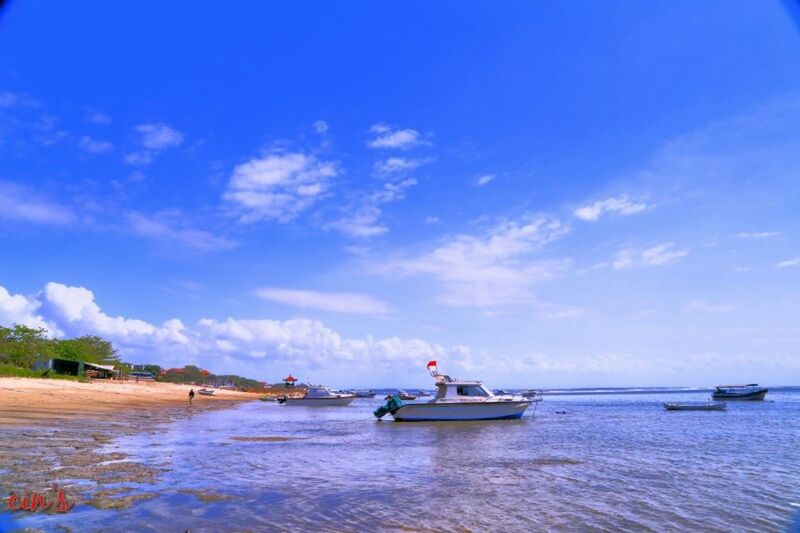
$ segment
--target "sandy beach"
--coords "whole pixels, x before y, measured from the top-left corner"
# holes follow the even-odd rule
[[[99,380],[87,383],[63,380],[19,378],[0,378],[0,425],[41,425],[53,421],[80,418],[96,418],[108,414],[168,407],[188,406],[188,393],[192,386],[167,383]],[[234,402],[258,400],[259,394],[217,389],[213,396],[195,395],[193,408],[220,406]]]

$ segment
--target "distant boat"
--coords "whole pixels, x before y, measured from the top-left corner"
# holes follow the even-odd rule
[[[746,401],[763,401],[768,391],[768,388],[760,387],[756,384],[748,384],[746,385],[721,385],[717,386],[712,394],[712,399],[717,400]]]
[[[521,394],[524,398],[529,399],[536,401],[541,401],[543,397],[542,391],[533,389],[532,389],[521,392]]]
[[[666,410],[671,411],[722,411],[726,410],[726,405],[724,402],[714,403],[708,402],[710,403],[664,403],[663,405]]]
[[[373,390],[355,390],[357,391],[353,391],[353,392],[357,398],[372,398],[376,396],[376,392]]]
[[[398,396],[399,396],[401,400],[415,400],[417,396],[403,390],[399,390],[401,391],[398,391]]]
[[[305,395],[299,398],[287,397],[278,398],[278,403],[294,406],[347,406],[356,398],[355,394],[351,394],[333,391],[323,386],[309,386],[306,390]]]
[[[418,397],[429,397],[432,395],[426,390],[419,390],[417,396]]]
[[[198,394],[203,395],[209,396],[213,396],[215,393],[215,391],[210,389],[203,388],[198,390]]]

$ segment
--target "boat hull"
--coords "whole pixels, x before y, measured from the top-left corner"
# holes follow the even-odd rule
[[[684,404],[676,404],[664,403],[664,408],[669,411],[724,411],[726,407],[725,403],[696,405]]]
[[[434,403],[406,404],[392,414],[394,420],[406,422],[423,421],[465,421],[488,420],[520,419],[531,402],[525,401],[512,401],[510,402],[459,403]]]
[[[283,404],[290,406],[323,407],[347,406],[355,399],[355,395],[351,396],[347,396],[328,398],[286,398]]]
[[[716,392],[711,395],[714,400],[737,401],[763,401],[769,389],[761,389],[761,390],[751,392],[741,393]]]

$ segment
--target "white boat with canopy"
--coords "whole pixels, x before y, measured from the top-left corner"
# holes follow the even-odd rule
[[[468,381],[455,379],[437,372],[435,360],[428,363],[428,369],[435,380],[436,394],[433,399],[422,402],[404,403],[398,396],[392,396],[384,407],[379,408],[374,414],[378,419],[389,413],[396,421],[457,421],[519,419],[530,405],[539,401],[539,398],[529,399],[512,395],[496,395],[479,381]]]
[[[323,386],[309,386],[306,391],[304,396],[298,398],[286,397],[280,398],[277,402],[292,406],[311,406],[315,407],[324,406],[347,406],[356,398],[356,394],[334,391]]]

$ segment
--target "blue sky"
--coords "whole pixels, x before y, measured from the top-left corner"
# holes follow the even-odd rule
[[[425,362],[434,357],[442,370],[499,386],[712,385],[722,381],[797,382],[800,371],[800,42],[796,6],[787,2],[563,2],[249,3],[64,3],[10,1],[0,18],[0,322],[40,325],[56,336],[98,333],[113,340],[126,360],[174,365],[192,364],[272,381],[290,372],[335,386],[426,386]]]

